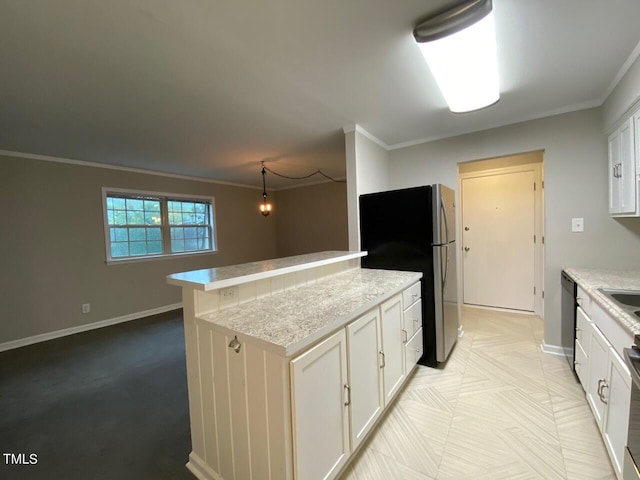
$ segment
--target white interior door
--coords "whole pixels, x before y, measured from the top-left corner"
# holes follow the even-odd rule
[[[535,261],[535,197],[534,184],[536,176],[535,171],[521,171],[468,178],[462,178],[462,249],[464,286],[464,303],[475,305],[530,311],[534,311]]]

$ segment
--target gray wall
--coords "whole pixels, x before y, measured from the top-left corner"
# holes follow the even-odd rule
[[[347,194],[346,183],[337,183],[331,182],[327,183],[276,191],[273,217],[276,222],[277,232],[277,256],[281,257],[327,250],[348,250],[347,217]]]
[[[390,151],[390,188],[399,188],[432,183],[442,183],[453,187],[457,186],[457,163],[540,150],[544,151],[546,251],[545,256],[545,344],[560,346],[560,271],[565,266],[631,269],[640,267],[640,219],[615,220],[608,215],[607,144],[602,129],[601,109],[596,108],[507,126]],[[571,233],[571,217],[585,217],[585,233]]]
[[[0,271],[0,303],[2,310],[0,321],[0,343],[136,313],[181,302],[181,289],[166,284],[165,276],[171,273],[277,257],[276,222],[267,221],[258,214],[257,205],[261,197],[259,189],[247,188],[116,170],[20,158],[0,157],[0,201],[4,218],[3,233],[0,237],[2,264]],[[218,253],[205,255],[112,265],[106,265],[101,190],[103,186],[128,189],[215,196]],[[91,303],[91,313],[81,314],[81,303]]]
[[[613,130],[615,125],[621,118],[627,110],[640,101],[640,56],[635,61],[613,91],[606,100],[603,105],[603,130],[608,133]]]
[[[360,250],[359,214],[358,199],[360,195],[388,190],[389,168],[389,152],[362,133],[360,128],[356,125],[355,130],[345,134],[345,143],[347,151],[346,158],[347,166],[348,218],[348,233],[350,250]]]

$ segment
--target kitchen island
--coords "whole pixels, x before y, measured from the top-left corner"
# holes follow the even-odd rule
[[[321,252],[313,254],[170,275],[166,281],[183,288],[184,316],[192,448],[187,467],[199,479],[294,479],[335,478],[343,469],[403,386],[422,353],[422,324],[420,302],[420,273],[360,269],[360,259],[367,252]]]

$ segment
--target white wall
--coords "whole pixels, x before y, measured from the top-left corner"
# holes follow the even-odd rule
[[[347,182],[349,233],[349,250],[360,250],[359,221],[358,196],[362,194],[389,190],[389,152],[370,138],[360,127],[356,126],[354,130],[349,131],[345,130],[345,137],[347,168]]]
[[[602,130],[602,113],[600,107],[521,123],[391,151],[389,155],[389,188],[401,188],[436,183],[457,187],[457,163],[540,150],[544,150],[546,255],[545,260],[545,344],[560,345],[560,271],[565,266],[627,269],[640,267],[640,219],[614,220],[608,215],[607,192],[607,151],[606,138]],[[571,233],[571,217],[585,217],[585,232],[581,234]]]
[[[603,114],[603,131],[610,132],[616,123],[628,109],[640,100],[640,56],[632,65],[626,74],[606,100],[602,106]]]

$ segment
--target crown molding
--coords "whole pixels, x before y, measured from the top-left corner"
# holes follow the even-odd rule
[[[612,81],[608,88],[604,91],[599,104],[602,104],[606,101],[613,91],[615,89],[634,63],[640,56],[640,42],[638,42]]]
[[[171,178],[217,184],[259,190],[263,188],[256,186],[217,180],[203,177],[191,176],[161,172],[151,170],[121,166],[71,159],[60,157],[20,152],[4,150],[0,150],[0,156],[5,156],[18,158],[22,158],[75,165],[89,167],[123,171],[142,174],[161,176]]]

